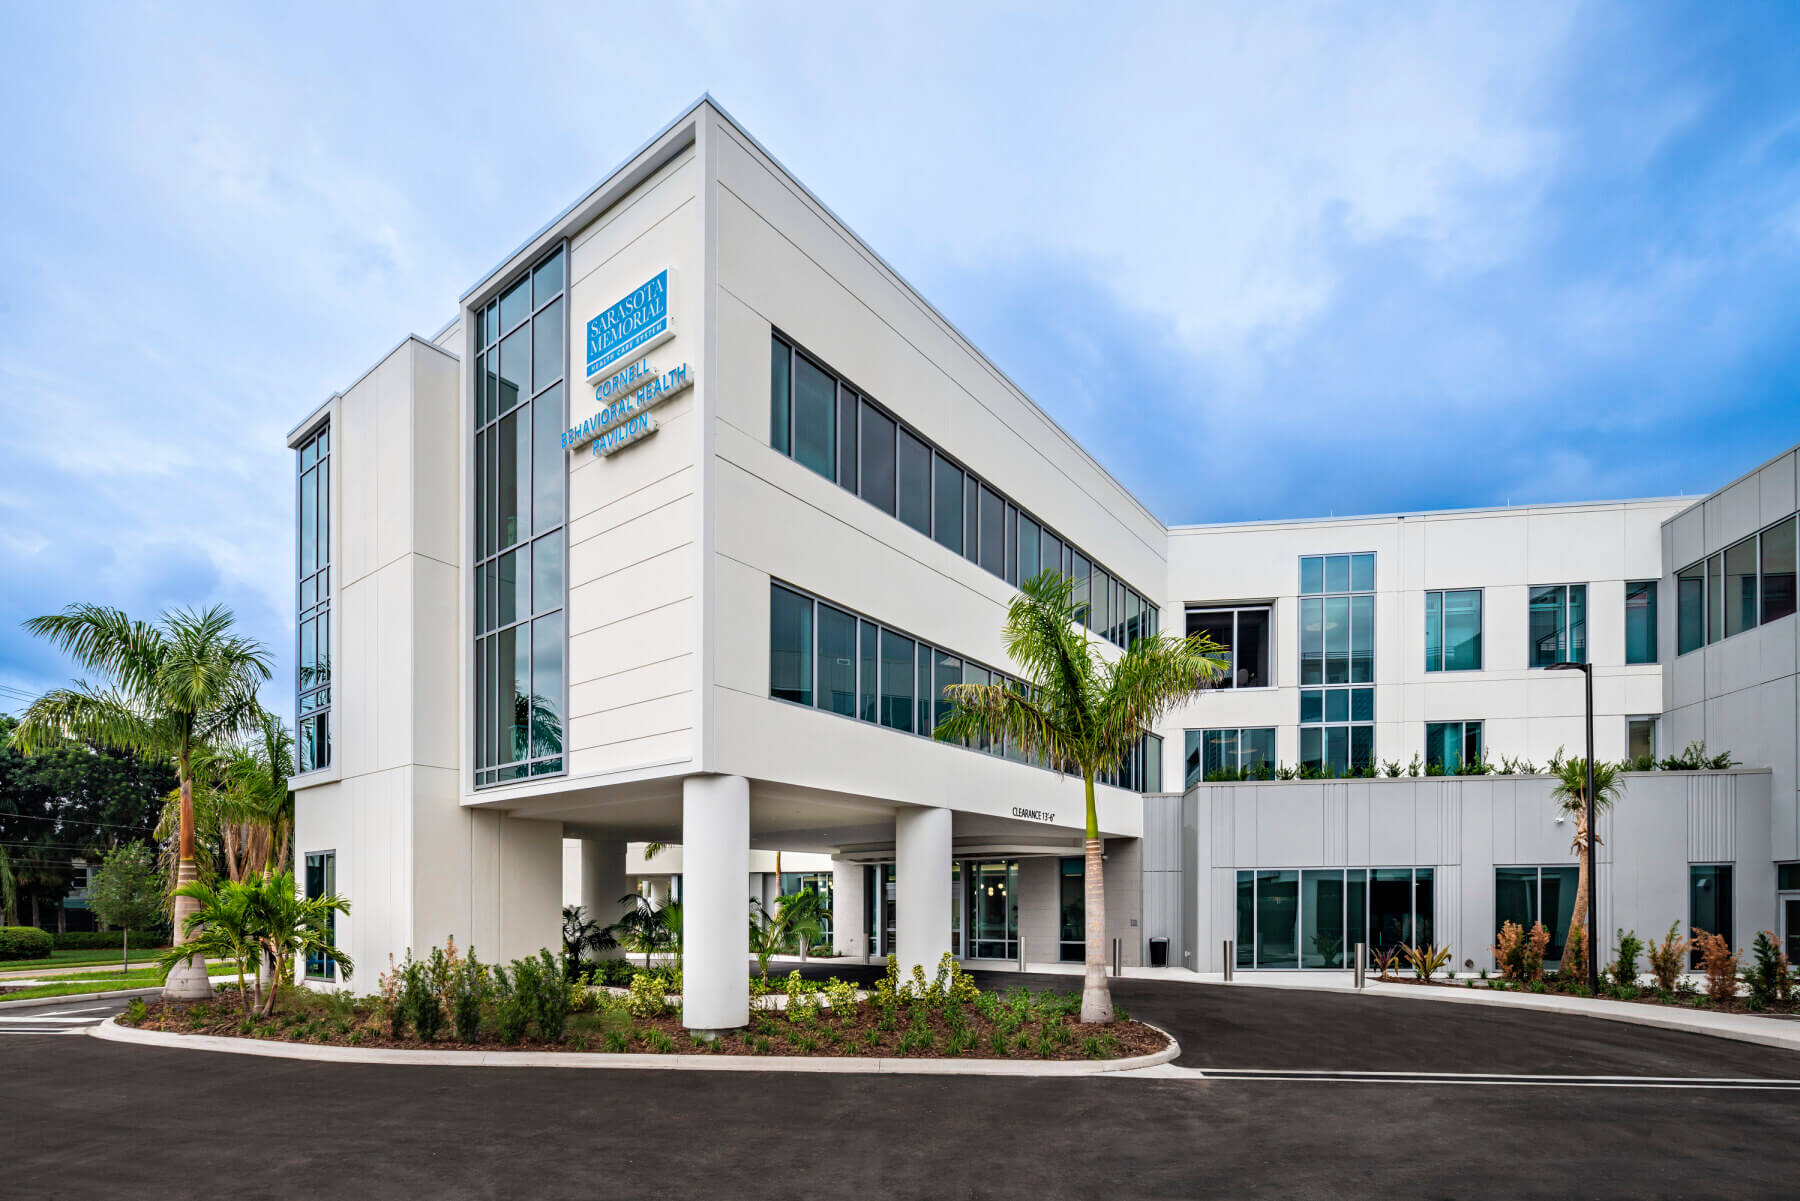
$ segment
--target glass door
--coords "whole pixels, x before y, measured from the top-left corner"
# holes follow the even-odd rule
[[[967,864],[968,886],[969,956],[978,959],[1009,959],[1017,956],[1017,861],[991,861]]]
[[[884,956],[895,953],[897,901],[896,869],[894,864],[884,864],[879,868],[882,882],[881,895],[881,903],[883,930],[883,942],[880,953]]]

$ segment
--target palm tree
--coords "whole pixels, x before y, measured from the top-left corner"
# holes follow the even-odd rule
[[[645,955],[645,970],[650,970],[652,954],[678,944],[678,930],[670,924],[673,905],[659,907],[640,893],[632,892],[620,897],[619,904],[627,910],[610,928],[617,941]]]
[[[777,897],[778,920],[788,941],[797,947],[801,962],[805,962],[809,947],[823,941],[824,908],[818,892],[811,888],[803,888],[794,893]]]
[[[30,619],[24,626],[106,680],[98,686],[82,682],[44,694],[28,708],[16,733],[27,752],[67,737],[174,761],[180,786],[177,881],[181,886],[198,881],[194,844],[193,791],[194,758],[200,748],[251,732],[258,727],[257,685],[272,676],[267,651],[260,643],[235,633],[232,611],[219,605],[200,612],[184,608],[167,612],[155,623],[134,621],[118,609],[78,603],[57,614]],[[212,995],[203,957],[191,954],[171,969],[164,986],[165,999],[190,999]],[[178,888],[174,916],[176,947],[186,942],[197,902]]]
[[[260,955],[251,908],[250,886],[229,880],[215,887],[214,883],[193,880],[177,888],[178,906],[183,898],[191,902],[175,935],[175,945],[161,953],[159,960],[163,969],[171,974],[185,963],[215,959],[230,962],[236,969],[239,992],[247,1019],[252,1011],[252,988],[260,1001],[260,986],[251,965]]]
[[[1120,657],[1098,657],[1073,598],[1074,581],[1048,570],[1028,581],[1009,608],[1002,632],[1007,653],[1026,677],[1024,689],[1012,684],[958,684],[944,690],[954,706],[933,732],[938,739],[959,742],[1005,739],[1025,754],[1082,776],[1086,797],[1085,880],[1086,968],[1081,1007],[1081,1022],[1111,1022],[1114,1014],[1106,978],[1103,861],[1095,801],[1095,779],[1127,762],[1143,735],[1171,706],[1209,686],[1226,668],[1224,649],[1204,634],[1181,638],[1162,634],[1141,636]]]
[[[256,735],[242,743],[229,743],[216,754],[214,765],[217,774],[219,831],[231,878],[241,880],[257,879],[266,871],[287,870],[294,820],[294,799],[287,782],[292,768],[293,734],[277,716],[258,709]]]
[[[589,916],[582,905],[563,906],[562,912],[565,970],[572,980],[580,969],[589,952],[601,952],[616,948],[619,944],[611,926],[604,926]]]
[[[1587,824],[1586,791],[1587,762],[1585,758],[1562,760],[1560,750],[1553,764],[1557,781],[1551,792],[1562,813],[1574,819],[1575,831],[1572,849],[1578,858],[1578,880],[1569,935],[1565,942],[1564,967],[1571,975],[1586,977],[1586,954],[1572,957],[1566,951],[1580,930],[1583,947],[1591,933],[1586,928],[1591,872]],[[1593,765],[1596,816],[1609,810],[1625,789],[1618,765],[1597,760]],[[1601,841],[1596,830],[1592,844],[1599,845]]]
[[[0,926],[13,924],[12,915],[17,907],[17,878],[5,846],[0,846]]]
[[[254,883],[242,886],[251,890],[249,904],[253,935],[263,962],[290,965],[301,956],[334,963],[342,980],[350,980],[354,969],[353,960],[333,943],[335,916],[349,914],[350,902],[335,893],[309,899],[299,892],[292,871],[264,872]],[[262,1000],[264,1017],[274,1012],[281,977],[279,972]]]

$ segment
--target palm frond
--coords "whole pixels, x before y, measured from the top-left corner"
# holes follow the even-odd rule
[[[1205,633],[1180,638],[1170,635],[1141,636],[1121,658],[1102,666],[1099,692],[1103,698],[1098,716],[1095,742],[1105,749],[1107,759],[1115,762],[1129,754],[1139,739],[1170,706],[1217,679],[1229,666],[1225,649]]]

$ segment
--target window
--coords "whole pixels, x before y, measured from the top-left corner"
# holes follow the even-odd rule
[[[1510,920],[1528,932],[1540,921],[1552,937],[1544,955],[1547,962],[1560,961],[1574,910],[1578,873],[1576,866],[1549,866],[1495,867],[1495,894],[1496,930]]]
[[[1258,869],[1237,871],[1237,967],[1264,969],[1342,969],[1354,963],[1354,945],[1360,942],[1372,950],[1431,943],[1434,937],[1434,868],[1390,868]]]
[[[1482,666],[1482,592],[1478,590],[1426,591],[1426,672],[1480,670]]]
[[[1585,618],[1587,588],[1585,584],[1532,587],[1529,594],[1529,667],[1542,667],[1561,662],[1587,662]]]
[[[1059,862],[1059,961],[1082,963],[1085,959],[1085,863],[1082,857],[1064,857]]]
[[[564,312],[564,250],[559,246],[488,305],[475,321],[476,385],[474,457],[475,717],[476,787],[562,772],[566,683],[565,588],[566,453],[560,440],[566,424],[566,316]]]
[[[1657,581],[1638,581],[1626,583],[1625,598],[1626,664],[1652,664],[1658,662],[1657,643]]]
[[[1093,564],[1098,591],[1089,588],[1090,559],[1067,553],[1073,548],[997,490],[968,472],[925,439],[780,335],[771,335],[771,446],[1016,587],[1047,569],[1079,578],[1079,603],[1087,606],[1086,625],[1121,647],[1158,629],[1157,607],[1113,575]],[[478,341],[503,331],[502,350],[484,357],[488,370],[479,389],[483,412],[506,413],[529,389],[513,377],[532,353],[526,331],[499,330],[507,319],[522,320],[529,302],[501,303],[500,317],[478,314]],[[511,498],[518,477],[504,474],[500,493]],[[478,457],[477,478],[485,480],[494,466]],[[539,461],[560,468],[561,458]],[[557,291],[554,311],[561,314],[561,298]],[[560,366],[560,341],[553,350]]]
[[[305,855],[305,895],[310,901],[335,893],[335,851],[310,852]],[[323,954],[307,954],[305,962],[305,976],[310,979],[331,980],[335,978],[335,961]],[[326,942],[335,948],[335,929],[336,913],[327,917]]]
[[[1656,732],[1658,720],[1657,715],[1644,715],[1627,717],[1627,760],[1633,762],[1656,758]]]
[[[1373,688],[1349,688],[1342,685],[1373,683],[1373,657],[1375,555],[1369,553],[1302,557],[1300,561],[1301,761],[1313,770],[1337,775],[1373,767]]]
[[[1758,614],[1757,550],[1758,539],[1753,536],[1737,543],[1724,552],[1724,586],[1725,594],[1724,617],[1724,636],[1729,637],[1756,626]]]
[[[1272,608],[1266,605],[1237,608],[1189,608],[1186,617],[1187,636],[1204,633],[1226,650],[1226,669],[1214,686],[1221,688],[1256,688],[1272,686],[1270,633]]]
[[[1678,654],[1685,654],[1704,645],[1706,641],[1706,569],[1703,561],[1681,571],[1677,577],[1677,592]]]
[[[771,580],[769,652],[771,697],[928,738],[953,707],[944,692],[952,685],[997,683],[1024,690],[1026,684]],[[1162,740],[1146,731],[1125,764],[1098,782],[1137,792],[1159,792],[1162,786]],[[972,749],[1049,769],[1049,762],[1028,757],[1015,742],[980,740]]]
[[[1729,943],[1735,946],[1733,915],[1733,866],[1729,865],[1690,865],[1690,927],[1704,932],[1721,935]],[[1701,967],[1701,953],[1695,949],[1691,954],[1691,967]]]
[[[1765,623],[1796,613],[1796,518],[1792,516],[1766,530],[1760,535],[1761,557],[1761,621]]]
[[[297,449],[297,535],[298,553],[296,689],[297,738],[297,771],[305,772],[327,767],[331,761],[330,722],[331,693],[330,600],[330,427],[322,426]]]
[[[1275,728],[1185,730],[1185,788],[1207,780],[1238,778],[1272,778],[1275,761]]]
[[[813,603],[809,598],[776,585],[771,591],[770,652],[771,695],[777,698],[809,705],[813,703]]]
[[[1724,585],[1724,555],[1722,551],[1707,560],[1707,640],[1709,644],[1719,641],[1724,637],[1725,590]]]
[[[968,953],[971,958],[1008,959],[1016,958],[1018,950],[1018,860],[965,863],[969,901],[966,909],[969,915]]]
[[[1426,728],[1426,761],[1428,770],[1434,767],[1446,774],[1455,774],[1463,764],[1480,763],[1482,755],[1482,723],[1478,721],[1428,722]]]

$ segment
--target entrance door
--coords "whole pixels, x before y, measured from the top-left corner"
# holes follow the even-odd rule
[[[1800,894],[1785,894],[1780,898],[1783,947],[1790,961],[1800,963]]]

